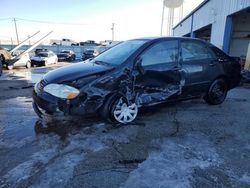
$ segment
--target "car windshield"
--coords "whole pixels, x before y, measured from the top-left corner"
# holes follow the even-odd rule
[[[105,62],[108,64],[115,65],[119,65],[122,63],[133,53],[141,46],[147,41],[143,40],[129,40],[131,41],[126,41],[119,44],[105,51],[95,58],[94,57],[93,61],[98,62]]]
[[[41,57],[48,57],[48,53],[38,53],[38,55],[36,56]]]

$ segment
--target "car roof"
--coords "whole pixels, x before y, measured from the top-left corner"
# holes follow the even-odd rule
[[[53,51],[40,51],[42,52],[38,52],[38,54],[46,54],[53,53]]]
[[[136,38],[131,40],[139,40],[152,41],[157,40],[172,39],[178,39],[178,40],[182,39],[196,41],[201,41],[205,42],[202,40],[197,38],[183,37],[176,37],[170,36],[172,37],[150,37]]]

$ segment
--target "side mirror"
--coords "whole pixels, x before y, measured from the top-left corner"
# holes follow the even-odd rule
[[[142,58],[140,57],[138,59],[137,57],[135,64],[135,68],[140,72],[138,73],[145,74],[145,70],[142,65]]]

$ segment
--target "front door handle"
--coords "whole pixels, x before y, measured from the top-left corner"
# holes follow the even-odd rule
[[[171,69],[174,71],[178,71],[182,68],[179,66],[175,66]]]
[[[216,64],[216,62],[214,61],[212,61],[208,64],[211,66],[215,66]]]

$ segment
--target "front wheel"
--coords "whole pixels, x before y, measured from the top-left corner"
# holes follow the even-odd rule
[[[102,112],[102,117],[109,121],[114,122],[125,124],[133,121],[137,116],[138,112],[138,108],[136,104],[134,103],[130,105],[128,104],[127,100],[123,97],[112,97],[108,99],[103,107]]]
[[[227,94],[228,88],[227,82],[223,79],[216,79],[211,85],[206,95],[205,95],[204,99],[208,104],[213,105],[217,105],[223,103],[225,99]]]
[[[31,61],[28,61],[26,64],[26,68],[28,69],[31,68]]]
[[[10,70],[14,69],[13,68],[13,65],[7,65],[7,69]]]

